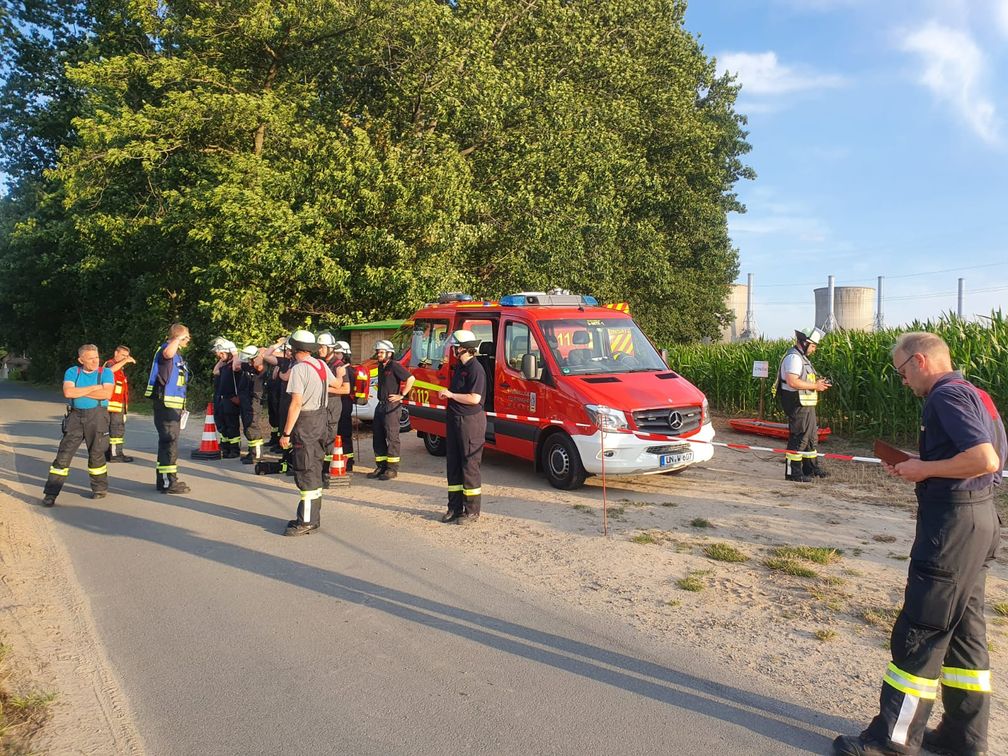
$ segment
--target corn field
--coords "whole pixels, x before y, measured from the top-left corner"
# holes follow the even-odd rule
[[[875,332],[837,331],[827,335],[811,359],[819,374],[832,380],[834,386],[820,397],[818,409],[819,424],[851,437],[896,439],[904,442],[916,440],[922,401],[903,385],[891,364],[890,349],[903,331],[930,331],[942,336],[949,345],[954,368],[961,370],[965,377],[989,392],[1005,419],[1008,408],[1008,320],[999,309],[978,322],[962,320],[951,314],[942,316],[938,321],[915,322],[903,328]],[[731,416],[756,417],[762,392],[765,418],[784,421],[780,407],[771,392],[782,357],[793,344],[793,340],[756,341],[727,344],[679,345],[667,348],[669,364],[702,390],[715,410]],[[769,378],[760,380],[752,377],[753,361],[769,361]]]

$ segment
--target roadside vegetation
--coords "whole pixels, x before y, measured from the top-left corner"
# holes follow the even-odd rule
[[[34,691],[25,693],[19,691],[20,686],[14,682],[10,658],[11,647],[0,640],[0,754],[11,756],[26,756],[33,753],[32,742],[49,718],[51,704],[56,698],[55,693],[45,693]]]

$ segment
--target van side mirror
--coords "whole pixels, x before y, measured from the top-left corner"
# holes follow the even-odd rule
[[[539,376],[539,373],[536,355],[527,353],[522,356],[521,367],[522,376],[527,380],[537,380]]]

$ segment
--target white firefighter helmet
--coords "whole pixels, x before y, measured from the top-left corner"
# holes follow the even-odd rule
[[[300,329],[294,331],[289,337],[288,342],[294,351],[306,351],[312,353],[317,352],[319,345],[314,334],[306,330]]]
[[[321,346],[333,347],[337,344],[335,338],[329,331],[325,331],[318,334],[317,343]]]
[[[241,359],[244,363],[250,361],[258,355],[259,351],[258,347],[254,345],[246,345],[241,351]]]
[[[374,350],[377,354],[377,352],[384,351],[394,355],[394,346],[391,341],[387,340],[380,340],[374,345]]]
[[[806,341],[818,345],[825,335],[825,333],[820,329],[816,327],[813,327],[795,331],[796,337],[799,341]]]
[[[474,350],[479,349],[480,341],[471,330],[463,329],[459,329],[452,333],[452,341],[453,345],[464,349],[470,349]]]
[[[235,343],[226,339],[220,339],[217,346],[217,351],[221,352],[225,352],[233,354],[239,351]]]
[[[336,342],[333,348],[334,352],[341,352],[345,354],[351,354],[351,348],[348,342],[341,340]]]

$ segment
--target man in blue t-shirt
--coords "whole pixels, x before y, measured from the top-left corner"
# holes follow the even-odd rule
[[[78,366],[68,368],[64,373],[63,393],[69,404],[63,426],[63,436],[44,488],[43,506],[52,507],[69,474],[71,460],[82,442],[86,443],[89,457],[88,468],[93,499],[106,497],[108,487],[105,455],[109,442],[109,420],[107,407],[114,388],[114,377],[110,369],[100,367],[100,359],[97,347],[92,344],[84,344],[78,350]]]

